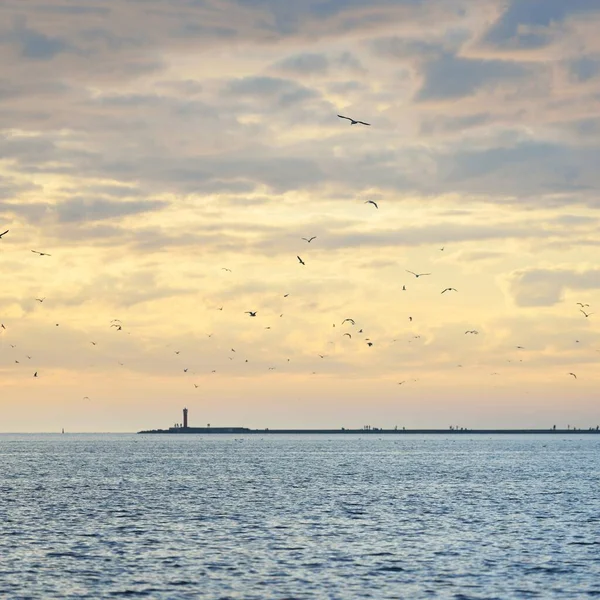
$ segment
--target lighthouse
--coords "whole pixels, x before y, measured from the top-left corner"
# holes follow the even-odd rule
[[[183,408],[183,428],[186,429],[188,428],[188,410],[187,408]]]

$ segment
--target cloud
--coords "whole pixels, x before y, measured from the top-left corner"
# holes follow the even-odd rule
[[[511,290],[516,305],[524,307],[534,307],[551,306],[561,301],[563,292],[567,289],[574,290],[591,290],[600,289],[600,269],[595,269],[583,271],[574,271],[563,269],[552,270],[548,269],[531,269],[516,272],[513,277],[511,285]]]
[[[488,30],[484,36],[483,41],[490,45],[502,48],[529,49],[539,48],[548,45],[556,35],[552,28],[557,24],[561,23],[570,16],[583,15],[587,13],[600,12],[600,8],[595,0],[571,0],[567,3],[560,0],[510,0],[506,9],[492,26]]]
[[[480,89],[506,81],[514,81],[525,77],[530,72],[525,66],[506,61],[462,58],[445,52],[439,57],[427,63],[423,70],[423,84],[416,96],[417,101],[435,100],[464,97],[473,94]]]
[[[99,198],[78,197],[74,197],[66,201],[58,203],[55,208],[59,222],[64,223],[75,223],[85,221],[97,221],[139,214],[145,212],[161,210],[170,204],[164,201],[151,201],[147,200],[131,201],[120,201],[116,202]]]
[[[316,73],[322,74],[327,72],[329,68],[329,61],[325,55],[317,53],[301,53],[289,57],[277,63],[275,67],[283,72],[294,74],[304,75]]]

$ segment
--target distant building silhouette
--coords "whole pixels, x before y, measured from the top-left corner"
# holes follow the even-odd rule
[[[187,429],[188,427],[188,410],[187,408],[183,408],[183,428]]]

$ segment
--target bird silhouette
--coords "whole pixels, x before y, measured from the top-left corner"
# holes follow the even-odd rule
[[[370,203],[374,205],[376,209],[377,208],[378,210],[378,206],[377,203],[371,200],[367,200],[367,201],[364,202],[366,203]]]
[[[44,298],[35,298],[35,300],[41,303],[43,303],[44,299],[45,301],[45,296]]]
[[[576,379],[577,379],[576,373],[575,375],[573,372],[569,372],[568,374],[572,376]]]
[[[421,277],[422,276],[431,275],[431,273],[416,273],[409,270],[405,270],[408,272],[412,274],[417,278]]]
[[[307,243],[309,243],[313,240],[316,239],[317,236],[313,236],[309,238],[302,237],[301,239],[307,241]]]
[[[302,259],[301,257],[297,256],[297,258],[299,262],[301,265],[305,265],[305,263]]]
[[[589,307],[589,304],[585,304],[580,302],[575,303],[578,305],[582,308]]]
[[[250,317],[256,317],[257,311],[245,311],[245,314],[249,314]]]
[[[8,230],[4,231],[4,232],[0,234],[0,239],[10,231]]]
[[[41,256],[51,256],[50,254],[43,252],[32,250],[30,251],[33,253],[35,253]]]
[[[453,291],[457,292],[458,291],[454,288],[450,287],[445,289],[440,293],[442,294],[448,291]]]
[[[343,116],[338,114],[337,116],[342,119],[344,119],[349,120],[351,125],[360,124],[367,125],[365,126],[370,126],[370,124],[365,122],[353,119],[349,117]]]
[[[595,314],[593,313],[587,313],[581,309],[580,308],[580,312],[582,312],[587,319],[590,315]]]
[[[38,376],[38,372],[36,371],[33,376],[35,378],[39,377]]]
[[[471,334],[478,335],[478,331],[476,330],[468,330],[464,332],[466,333],[464,334]]]
[[[351,318],[347,318],[342,322],[342,326],[345,322],[349,322],[353,325],[355,325],[355,321]]]
[[[344,333],[343,336],[349,336],[347,337],[352,338],[351,334],[349,333]]]

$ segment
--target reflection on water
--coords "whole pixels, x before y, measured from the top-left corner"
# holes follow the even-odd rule
[[[0,435],[0,598],[111,598],[126,596],[163,599],[192,598],[408,598],[498,599],[519,598],[582,598],[600,595],[600,440],[594,436],[385,437],[369,436],[271,437],[91,435]]]

